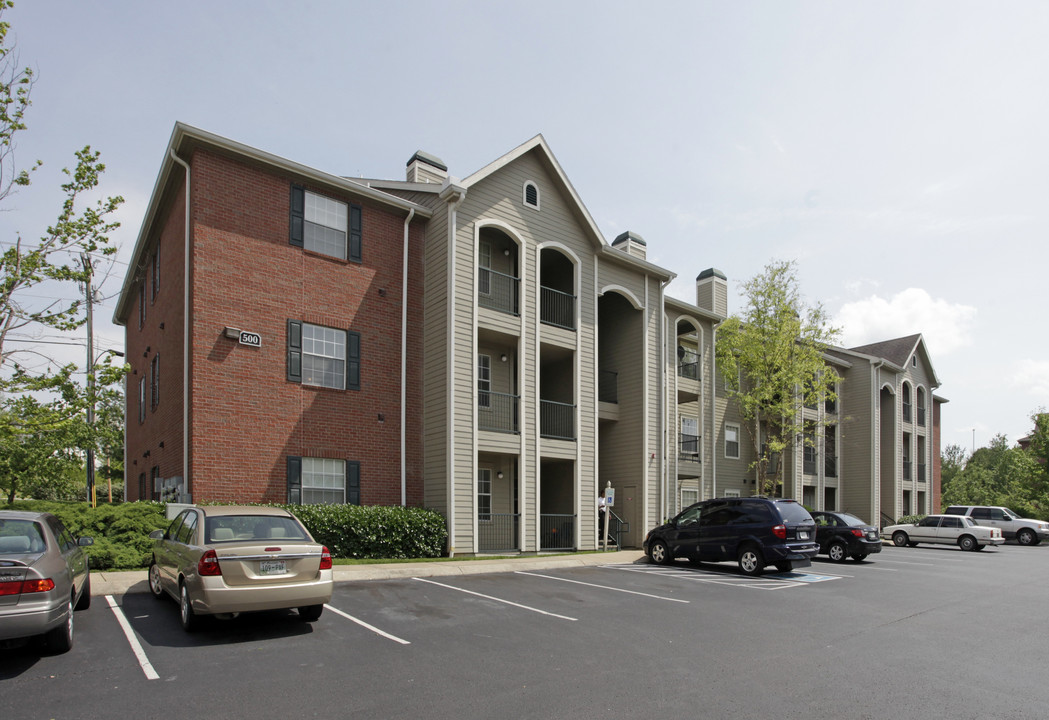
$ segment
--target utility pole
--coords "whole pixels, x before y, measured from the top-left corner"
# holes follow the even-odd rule
[[[86,451],[86,478],[87,502],[95,508],[95,483],[94,418],[95,376],[93,340],[93,308],[92,267],[90,258],[85,252],[81,257],[86,276],[85,284],[87,342],[87,392],[88,396],[87,415],[87,424],[91,434]]]

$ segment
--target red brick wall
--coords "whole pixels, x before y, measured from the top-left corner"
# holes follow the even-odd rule
[[[282,502],[286,500],[286,460],[287,456],[328,457],[360,462],[363,504],[400,504],[400,341],[402,289],[403,217],[381,205],[319,187],[309,188],[330,197],[363,205],[363,263],[345,262],[304,251],[288,244],[291,177],[280,177],[205,149],[192,153],[192,238],[190,468],[193,501]],[[286,329],[289,318],[361,333],[361,389],[340,391],[306,386],[286,380]],[[422,505],[421,391],[420,345],[423,229],[419,221],[413,222],[410,241],[407,448],[407,500],[409,505]],[[222,335],[226,326],[261,334],[262,348],[247,347]],[[163,391],[181,383],[181,364],[168,363]],[[181,433],[181,414],[176,421],[163,417],[164,434]],[[178,331],[181,338],[181,294],[165,307],[179,317]],[[137,421],[137,404],[129,401],[129,427]],[[164,263],[176,253],[161,252]],[[166,441],[165,450],[179,443]]]

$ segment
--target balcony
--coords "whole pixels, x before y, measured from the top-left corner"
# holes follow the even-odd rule
[[[815,475],[817,465],[815,457],[806,455],[803,460],[803,472],[807,475]]]
[[[479,271],[478,304],[483,307],[514,315],[519,315],[519,292],[520,278],[482,267]]]
[[[687,350],[683,352],[679,351],[677,373],[679,377],[698,381],[700,379],[699,366],[699,357],[698,353]]]
[[[918,425],[923,427],[926,426],[926,408],[919,406],[917,409],[917,421]]]
[[[926,463],[918,463],[917,468],[917,481],[920,483],[926,483]]]
[[[700,437],[696,435],[680,433],[679,436],[679,461],[700,463]]]
[[[575,522],[575,515],[565,514],[550,514],[542,513],[540,517],[540,550],[575,550],[574,530]]]
[[[906,402],[902,404],[903,414],[903,421],[909,423],[912,421],[912,407],[910,403]]]
[[[910,460],[903,460],[903,479],[908,481],[912,479],[912,464]]]
[[[540,286],[540,321],[545,324],[570,330],[575,330],[575,296],[571,294],[549,287]]]
[[[484,513],[478,515],[478,551],[483,553],[487,552],[518,551],[519,524],[520,514],[506,514]]]
[[[478,395],[477,421],[479,430],[484,430],[507,433],[519,433],[519,427],[519,396],[487,391],[480,391]]]
[[[575,440],[575,405],[546,400],[540,400],[540,435],[545,438],[564,440]]]
[[[837,465],[838,465],[836,456],[825,456],[824,461],[824,476],[827,477],[834,478],[838,477]]]

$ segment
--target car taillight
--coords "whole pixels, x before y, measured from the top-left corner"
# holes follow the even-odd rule
[[[773,526],[772,531],[773,535],[780,539],[786,539],[787,532],[786,531],[786,527],[783,525],[778,525],[774,527]]]
[[[222,573],[217,554],[215,550],[209,548],[201,557],[198,562],[197,571],[200,576],[221,576]]]
[[[54,580],[49,579],[37,579],[21,581],[12,581],[0,583],[0,596],[7,596],[32,593],[47,592],[55,588]]]
[[[864,531],[860,529],[857,529],[853,528],[852,530],[851,528],[851,533],[855,536],[860,538],[864,537]]]
[[[320,566],[320,570],[327,570],[332,569],[333,565],[331,555],[329,549],[326,547],[322,547]]]

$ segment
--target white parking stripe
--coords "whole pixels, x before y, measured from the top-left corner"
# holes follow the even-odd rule
[[[603,589],[657,599],[688,604],[691,601],[676,598],[672,598],[619,588],[583,582],[575,580],[525,571],[516,571],[516,574],[520,574],[549,579]]]
[[[381,636],[401,644],[406,645],[411,644],[410,642],[385,632],[326,603],[325,608],[332,612],[345,618]]]
[[[777,590],[796,587],[802,587],[805,583],[773,578],[766,579],[708,573],[702,571],[667,568],[644,570],[637,566],[621,566],[610,565],[601,567],[629,572],[648,573],[694,582],[700,582],[710,584],[719,584],[734,587],[743,587],[766,590]]]
[[[111,595],[106,595],[106,599],[125,635],[147,679],[152,680],[159,679],[159,675],[155,670],[149,661],[138,639],[122,611],[117,604]]]
[[[427,579],[416,577],[414,580],[431,584],[469,594],[497,602],[509,605],[541,614],[571,621],[576,621],[576,618],[565,616],[524,605],[457,587],[437,582]]]

